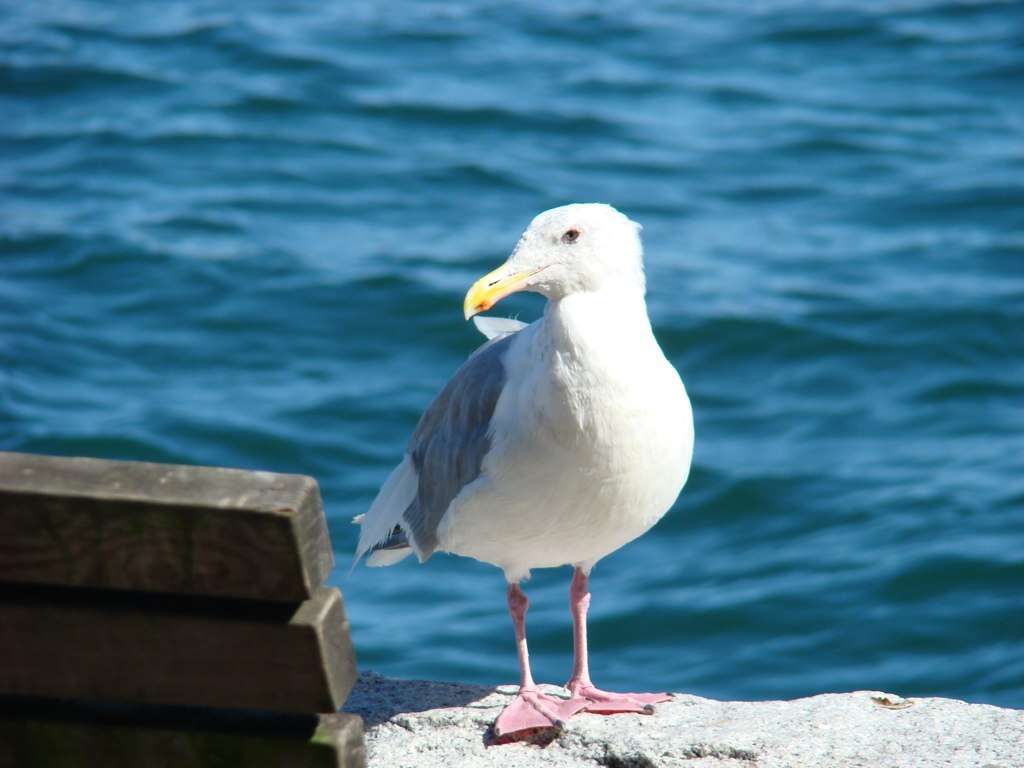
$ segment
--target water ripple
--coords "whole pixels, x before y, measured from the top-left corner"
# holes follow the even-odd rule
[[[145,4],[131,14],[83,0],[12,4],[0,30],[0,157],[0,449],[238,466],[316,474],[321,484],[350,617],[362,664],[389,674],[493,683],[515,679],[500,573],[471,561],[437,556],[426,565],[346,572],[356,532],[349,519],[366,509],[428,401],[481,338],[461,317],[461,296],[472,280],[502,262],[535,212],[573,199],[612,201],[644,224],[652,322],[666,353],[684,374],[697,416],[696,462],[686,492],[658,528],[602,562],[594,572],[592,655],[602,686],[676,688],[714,696],[779,698],[851,687],[946,695],[1021,707],[1024,667],[1019,660],[1024,512],[1024,275],[1024,189],[1021,4],[910,0],[870,5],[844,0],[810,8],[784,0],[666,5],[309,5]],[[531,651],[540,680],[563,680],[567,666],[566,569],[537,572],[531,581]],[[501,307],[530,320],[540,302],[513,296]]]

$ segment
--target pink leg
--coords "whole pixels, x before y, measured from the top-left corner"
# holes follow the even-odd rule
[[[566,686],[572,695],[572,701],[583,701],[586,711],[601,714],[632,712],[650,714],[654,711],[653,704],[670,700],[671,696],[664,693],[612,693],[597,689],[589,677],[586,622],[590,599],[587,574],[578,566],[574,572],[570,590],[570,609],[572,614],[574,631],[574,663],[571,677]]]
[[[584,708],[585,702],[574,699],[563,699],[541,693],[533,679],[530,668],[525,630],[525,617],[528,607],[528,599],[517,584],[509,584],[507,594],[508,605],[515,632],[520,672],[520,690],[516,697],[500,714],[493,726],[495,736],[499,737],[520,731],[537,728],[562,727],[567,719]]]

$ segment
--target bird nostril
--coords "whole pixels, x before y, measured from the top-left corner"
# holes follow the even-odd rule
[[[488,283],[488,287],[492,287],[498,283],[499,281],[497,280],[495,280]]]

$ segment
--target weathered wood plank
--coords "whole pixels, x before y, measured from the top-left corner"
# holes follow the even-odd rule
[[[322,586],[294,612],[281,607],[209,601],[200,612],[190,605],[153,605],[153,600],[92,592],[88,599],[76,599],[77,590],[48,590],[72,596],[64,597],[23,588],[24,596],[11,589],[0,592],[0,695],[126,701],[154,704],[273,710],[283,712],[330,712],[341,707],[357,676],[355,659],[340,591]]]
[[[256,722],[247,729],[243,722],[226,729],[156,723],[122,722],[109,718],[96,722],[54,719],[48,716],[0,716],[0,768],[141,768],[224,768],[229,765],[255,768],[365,768],[365,751],[362,723],[358,716],[338,713],[312,718],[308,726],[279,729],[265,722]]]
[[[333,568],[333,556],[316,481],[310,477],[228,469],[43,456],[0,452],[0,583],[46,584],[295,602],[307,599]]]

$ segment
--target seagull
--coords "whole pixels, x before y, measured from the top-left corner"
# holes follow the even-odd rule
[[[614,693],[597,688],[590,679],[587,644],[590,572],[598,561],[649,530],[673,505],[689,476],[694,436],[691,406],[681,378],[655,341],[647,312],[640,226],[608,204],[571,204],[546,211],[534,218],[503,265],[473,283],[464,299],[464,313],[488,339],[462,364],[425,411],[407,445],[403,459],[386,480],[366,513],[354,519],[361,527],[355,562],[368,553],[368,566],[392,565],[413,552],[424,563],[436,550],[471,557],[502,569],[507,583],[507,604],[514,628],[520,673],[519,692],[492,726],[496,737],[536,728],[560,727],[576,712],[651,714],[654,704],[670,699],[665,693]],[[534,568],[573,566],[569,595],[575,655],[566,698],[542,692],[531,675],[525,627],[528,600],[520,585]],[[532,323],[477,315],[518,290],[539,293],[547,299],[542,318]]]

